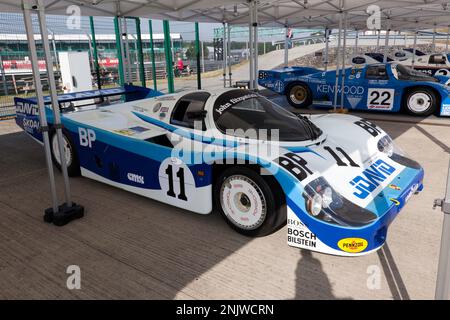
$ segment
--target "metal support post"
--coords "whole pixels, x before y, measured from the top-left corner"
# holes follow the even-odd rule
[[[289,45],[289,29],[286,25],[285,29],[285,33],[284,50],[284,66],[287,67],[288,67],[289,57],[288,47]]]
[[[450,162],[448,171],[446,191],[445,199],[436,199],[433,208],[439,206],[444,214],[444,217],[442,229],[441,242],[437,276],[435,294],[435,300],[446,300],[450,299]]]
[[[414,34],[413,51],[412,64],[411,66],[413,70],[415,66],[416,54],[417,39],[418,31],[416,27]]]
[[[389,43],[390,31],[391,31],[389,26],[388,29],[386,31],[385,38],[384,53],[383,58],[383,62],[386,63],[387,61],[388,49]]]
[[[122,45],[121,36],[122,38],[119,21],[119,17],[115,16],[117,17],[114,17],[114,23],[116,43],[116,49],[118,61],[118,65],[119,83],[120,86],[123,86],[125,82],[123,60],[122,49]]]
[[[232,63],[231,56],[232,58],[231,51],[231,25],[228,24],[227,29],[227,46],[228,60],[227,58],[228,64],[228,69],[229,83],[229,87],[232,87],[232,71],[231,66],[232,68]]]
[[[342,25],[343,13],[339,14],[339,24],[338,37],[338,41],[336,51],[336,64],[335,85],[334,98],[333,105],[333,110],[336,111],[338,99],[339,77],[340,79],[340,57],[341,43],[342,29]]]
[[[137,39],[136,38],[137,45],[137,54],[139,69],[139,77],[141,84],[142,87],[146,87],[145,71],[144,60],[142,42],[141,30],[140,25],[140,19],[136,17],[135,19],[136,27],[136,31]]]
[[[341,96],[340,105],[341,111],[344,107],[345,80],[346,78],[346,56],[347,36],[347,12],[345,12],[344,15],[344,31],[343,36],[342,57],[342,70],[341,75],[342,79],[341,84]]]
[[[38,0],[38,17],[40,29],[42,37],[42,43],[46,65],[51,100],[54,117],[54,127],[56,128],[56,132],[58,145],[58,149],[61,159],[60,164],[64,182],[65,201],[70,208],[72,205],[69,180],[67,168],[67,162],[65,161],[64,140],[62,134],[59,104],[57,94],[56,83],[53,70],[53,61],[49,44],[48,37],[45,14],[44,11],[44,0]]]
[[[227,63],[228,59],[227,46],[227,26],[226,22],[223,22],[223,34],[222,43],[223,61],[222,65],[223,69],[223,87],[226,88],[226,79]]]
[[[328,70],[329,58],[329,41],[331,30],[326,27],[325,30],[325,56],[324,60],[325,70],[326,72]]]
[[[196,55],[197,75],[197,87],[200,91],[201,87],[201,72],[202,74],[201,65],[201,59],[203,47],[200,45],[199,34],[199,23],[195,21],[195,41]]]
[[[157,90],[156,68],[155,55],[154,46],[153,35],[152,24],[152,20],[149,20],[149,26],[150,46],[150,52],[152,67],[152,74],[153,84],[154,90]]]
[[[89,17],[90,22],[91,40],[92,42],[94,67],[96,75],[97,83],[97,88],[101,90],[101,78],[99,65],[98,56],[97,45],[96,41],[95,32],[94,20],[92,16]]]
[[[254,30],[253,33],[254,39],[253,43],[254,47],[254,66],[253,64],[254,72],[253,80],[254,82],[253,89],[258,91],[258,61],[259,57],[258,42],[258,2],[254,0],[253,5],[253,26]]]
[[[173,65],[172,54],[171,41],[170,30],[169,21],[165,20],[163,21],[164,43],[165,56],[166,64],[166,68],[168,83],[168,92],[173,94],[175,90],[174,87]]]

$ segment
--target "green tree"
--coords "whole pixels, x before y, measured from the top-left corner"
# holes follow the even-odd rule
[[[196,58],[196,48],[195,43],[191,43],[188,48],[186,52],[186,56],[188,60],[195,60]],[[204,44],[203,49],[203,53],[205,57],[207,57],[209,53],[208,49],[205,43]]]

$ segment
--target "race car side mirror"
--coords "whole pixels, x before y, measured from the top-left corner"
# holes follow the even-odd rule
[[[190,119],[204,119],[206,116],[207,115],[207,111],[205,110],[199,110],[195,111],[188,111],[186,114],[187,118]]]

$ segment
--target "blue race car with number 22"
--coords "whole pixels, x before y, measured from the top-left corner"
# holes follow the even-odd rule
[[[403,109],[410,114],[420,116],[426,116],[434,113],[438,113],[443,116],[450,116],[450,78],[442,75],[430,76],[414,70],[396,62],[388,63],[366,64],[364,57],[355,57],[351,68],[345,69],[344,95],[343,107],[348,109],[369,110],[375,110],[389,112],[397,112]],[[293,107],[300,108],[312,105],[319,107],[331,108],[334,104],[335,94],[336,70],[325,71],[308,67],[290,67],[276,70],[259,70],[259,85],[286,96],[288,101]],[[341,104],[341,80],[338,87],[337,106]]]

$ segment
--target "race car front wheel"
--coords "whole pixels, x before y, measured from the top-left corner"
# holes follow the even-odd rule
[[[69,176],[80,176],[80,167],[74,145],[68,133],[63,129],[62,135],[63,139],[63,147],[64,157],[66,161],[67,169]],[[51,149],[52,159],[56,167],[61,171],[61,158],[59,150],[59,146],[57,137],[56,130],[52,130],[50,135]]]
[[[216,182],[214,191],[215,203],[222,215],[230,226],[238,232],[244,235],[254,237],[267,235],[276,231],[286,223],[286,216],[284,202],[280,189],[276,187],[277,183],[272,176],[262,177],[250,168],[244,167],[234,167],[228,169],[223,172]]]
[[[435,112],[437,105],[438,100],[435,93],[431,90],[427,88],[416,88],[406,93],[404,100],[404,106],[409,114],[419,116],[426,116],[430,115]]]
[[[312,104],[312,95],[310,90],[308,86],[304,84],[300,83],[294,83],[287,88],[286,95],[288,101],[290,105],[296,108],[303,108],[308,106]]]

